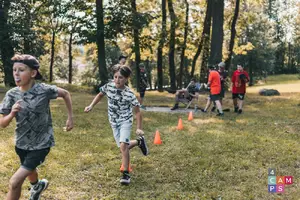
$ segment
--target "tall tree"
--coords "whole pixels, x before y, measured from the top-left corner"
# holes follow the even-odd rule
[[[140,75],[139,65],[141,60],[140,59],[140,47],[139,32],[138,17],[136,5],[136,0],[131,0],[132,11],[133,23],[133,28],[134,46],[135,59],[136,71],[136,83],[137,91],[139,91]]]
[[[191,77],[193,77],[194,76],[195,68],[197,60],[201,53],[203,46],[204,40],[205,42],[207,35],[208,37],[210,33],[211,15],[212,4],[210,0],[206,0],[206,12],[204,22],[203,29],[201,37],[196,53],[193,58],[191,72]]]
[[[104,27],[104,18],[103,1],[101,0],[96,0],[96,9],[97,27],[97,38],[98,56],[99,74],[101,82],[101,85],[107,82],[108,80],[108,75],[107,71],[105,58],[105,54]]]
[[[200,82],[203,83],[207,82],[207,72],[208,74],[207,64],[209,56],[209,48],[211,23],[212,10],[213,0],[208,0],[208,8],[211,8],[206,12],[208,12],[208,16],[207,21],[204,22],[207,23],[206,26],[205,34],[203,40],[203,50],[201,67],[200,72]]]
[[[170,21],[171,25],[170,30],[169,51],[169,70],[170,82],[171,90],[176,90],[176,78],[175,67],[176,69],[175,62],[175,41],[176,21],[176,17],[174,9],[172,0],[168,0],[168,6],[170,17]]]
[[[212,27],[212,32],[211,45],[210,52],[209,65],[214,65],[222,61],[222,55],[223,37],[224,33],[223,33],[224,13],[224,0],[213,0],[212,13],[212,22],[213,20]]]
[[[233,53],[234,41],[236,34],[236,25],[239,13],[240,0],[236,0],[234,15],[232,20],[231,29],[231,35],[230,39],[228,53],[229,51],[228,57],[225,62],[226,66],[225,68],[228,70],[230,66]]]
[[[6,86],[14,86],[15,84],[13,76],[12,64],[10,59],[14,54],[14,50],[12,45],[12,41],[10,36],[12,35],[10,31],[12,29],[11,28],[8,23],[8,13],[11,5],[11,1],[9,0],[0,0],[0,52],[3,65],[4,77],[4,82]]]
[[[180,67],[179,80],[178,87],[181,88],[182,88],[182,82],[183,72],[185,60],[185,52],[187,43],[188,29],[189,23],[188,25],[189,13],[189,5],[187,1],[188,0],[185,0],[186,9],[185,16],[184,33],[184,40],[182,46],[180,58]]]
[[[161,29],[160,38],[157,50],[157,81],[158,91],[162,92],[163,90],[163,49],[165,41],[166,35],[166,0],[162,0],[161,11],[162,9],[162,25]]]

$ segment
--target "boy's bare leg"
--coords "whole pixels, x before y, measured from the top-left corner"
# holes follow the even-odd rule
[[[20,198],[22,185],[25,179],[31,174],[32,174],[32,171],[30,171],[21,167],[20,167],[11,178],[9,182],[9,192],[8,192],[6,200],[17,200]]]
[[[242,110],[243,104],[243,100],[239,100],[238,104],[239,110]]]
[[[124,167],[124,171],[129,171],[128,167],[129,165],[130,160],[129,149],[129,145],[127,143],[123,143],[123,141],[120,145],[120,148],[122,156],[122,164]]]
[[[129,146],[128,145],[129,150],[138,145],[138,141],[136,140],[131,140]]]
[[[222,106],[219,100],[215,101],[217,108],[221,114],[222,112],[223,114]]]
[[[36,170],[36,169],[33,171],[32,172],[29,176],[28,174],[28,177],[27,177],[30,183],[36,183],[38,180],[38,174]]]
[[[236,98],[232,100],[234,101],[233,102],[234,108],[238,107],[238,105],[237,98]]]
[[[207,111],[209,108],[211,104],[212,103],[210,99],[208,99],[207,102],[206,107],[205,105],[204,111]]]

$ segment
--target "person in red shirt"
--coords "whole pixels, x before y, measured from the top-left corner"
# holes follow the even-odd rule
[[[218,116],[223,116],[224,114],[222,108],[221,101],[220,103],[221,83],[220,74],[216,71],[214,67],[212,65],[209,70],[209,76],[207,85],[210,87],[210,96],[208,101],[206,107],[202,112],[206,112],[207,108],[210,106],[211,102],[214,102],[219,112],[217,115]]]
[[[249,76],[247,72],[245,71],[241,65],[237,65],[237,70],[235,71],[234,72],[232,76],[232,96],[234,107],[234,112],[241,114],[242,112],[243,103],[246,91],[246,83],[250,81]]]

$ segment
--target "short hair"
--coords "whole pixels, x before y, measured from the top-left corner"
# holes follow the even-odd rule
[[[211,70],[215,70],[215,66],[212,65],[208,67],[210,71]]]
[[[220,62],[218,65],[218,67],[223,68],[227,65],[223,62]]]
[[[118,60],[120,61],[120,60],[124,58],[125,59],[127,59],[127,56],[123,55],[120,55]]]
[[[195,78],[191,78],[190,82],[191,81],[197,82],[196,81],[196,79]]]
[[[43,78],[39,71],[39,69],[40,65],[38,61],[34,56],[27,54],[15,54],[11,59],[12,62],[15,63],[22,63],[29,67],[30,68],[37,71],[37,73],[35,77],[35,79],[39,79],[43,80]]]
[[[128,78],[131,74],[132,72],[130,68],[126,66],[124,66],[117,64],[118,65],[114,65],[112,69],[113,73],[114,74],[118,72],[120,72],[120,74],[126,78]]]

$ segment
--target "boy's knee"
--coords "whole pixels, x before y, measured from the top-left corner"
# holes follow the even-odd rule
[[[12,177],[9,182],[9,189],[11,190],[15,190],[21,187],[23,182],[23,181],[16,178]]]
[[[120,149],[122,152],[127,150],[128,148],[128,144],[127,143],[123,143],[123,141],[120,145]]]

